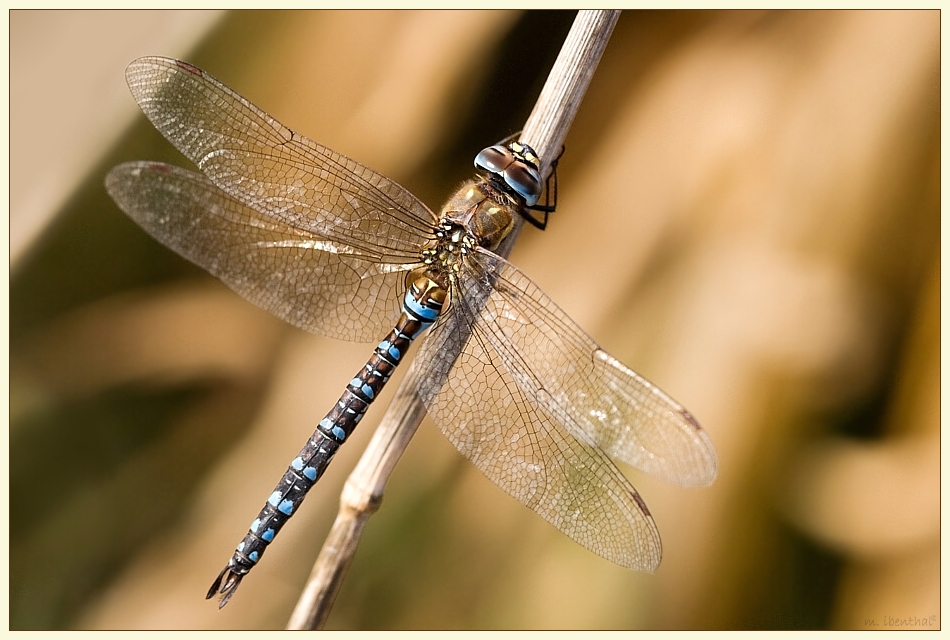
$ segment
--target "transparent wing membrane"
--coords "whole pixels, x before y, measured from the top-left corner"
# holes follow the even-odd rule
[[[469,256],[467,277],[459,278],[459,299],[487,299],[487,305],[477,320],[481,333],[496,352],[518,385],[561,420],[575,437],[598,446],[611,456],[667,481],[688,485],[707,485],[715,478],[718,461],[714,448],[706,433],[686,410],[658,388],[609,355],[523,273],[499,256],[480,250]]]
[[[586,548],[624,567],[647,571],[655,569],[661,558],[660,538],[648,509],[632,485],[596,445],[577,438],[543,399],[540,391],[518,383],[509,367],[508,356],[495,349],[495,338],[486,334],[493,328],[462,298],[434,328],[416,358],[433,374],[418,392],[431,416],[452,444],[498,486]],[[445,358],[446,353],[459,353],[455,359]]]
[[[296,228],[361,249],[366,254],[378,252],[377,259],[394,262],[416,260],[437,221],[436,216],[409,192],[391,180],[350,159],[291,131],[211,76],[187,64],[165,58],[149,57],[136,60],[128,67],[126,75],[132,94],[153,125],[178,149],[204,172],[217,186],[242,203]]]
[[[134,162],[117,166],[107,175],[106,188],[118,205],[153,237],[217,277],[249,301],[300,328],[336,338],[367,342],[377,340],[392,327],[400,311],[400,295],[404,287],[405,271],[415,265],[378,263],[375,253],[367,257],[359,249],[290,226],[242,204],[219,189],[203,176],[177,167],[153,162]]]

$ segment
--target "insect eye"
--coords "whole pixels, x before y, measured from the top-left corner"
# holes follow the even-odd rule
[[[474,161],[475,167],[495,174],[501,175],[504,171],[515,159],[511,151],[500,145],[493,145],[482,150],[476,157]]]
[[[509,186],[524,199],[527,206],[532,206],[536,204],[540,196],[542,185],[540,175],[538,169],[522,161],[518,160],[509,165],[503,172],[504,179]]]
[[[495,145],[485,148],[476,156],[474,164],[478,168],[491,173],[502,178],[508,186],[518,195],[523,198],[528,206],[536,204],[540,196],[542,186],[534,152],[528,147],[515,142],[508,147],[500,145]]]

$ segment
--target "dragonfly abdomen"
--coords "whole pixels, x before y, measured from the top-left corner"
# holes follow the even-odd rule
[[[241,580],[256,564],[282,527],[296,511],[311,488],[323,474],[338,449],[355,429],[370,405],[380,393],[394,370],[403,359],[412,341],[433,323],[441,313],[446,297],[446,290],[424,274],[412,281],[405,295],[402,314],[393,329],[376,348],[366,364],[347,386],[342,395],[289,466],[230,560],[210,588],[207,599],[220,592],[223,596],[219,605],[223,607],[240,584]]]

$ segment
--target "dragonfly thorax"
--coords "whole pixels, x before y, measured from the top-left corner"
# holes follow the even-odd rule
[[[469,234],[474,244],[494,251],[514,227],[514,220],[518,213],[518,208],[522,206],[514,197],[497,189],[485,178],[478,178],[464,184],[449,200],[443,208],[440,228],[461,227],[465,233]]]
[[[436,241],[434,245],[424,250],[422,254],[422,261],[428,267],[427,271],[439,280],[441,285],[445,287],[456,277],[460,270],[463,257],[477,246],[477,241],[473,234],[461,225],[444,219],[441,224],[435,229]]]

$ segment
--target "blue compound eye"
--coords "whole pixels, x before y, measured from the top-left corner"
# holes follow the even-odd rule
[[[482,150],[476,157],[474,162],[475,167],[489,172],[494,174],[501,175],[510,164],[515,161],[515,157],[510,150],[500,145],[493,145]]]
[[[542,185],[538,169],[525,162],[520,160],[516,160],[505,169],[503,175],[506,183],[519,195],[524,199],[527,206],[532,206],[536,204],[540,196]]]
[[[542,184],[537,164],[537,157],[529,146],[515,142],[507,147],[500,145],[495,145],[485,148],[476,156],[474,164],[478,168],[493,174],[503,179],[506,185],[516,194],[525,200],[526,206],[532,206],[536,204],[540,196]]]

